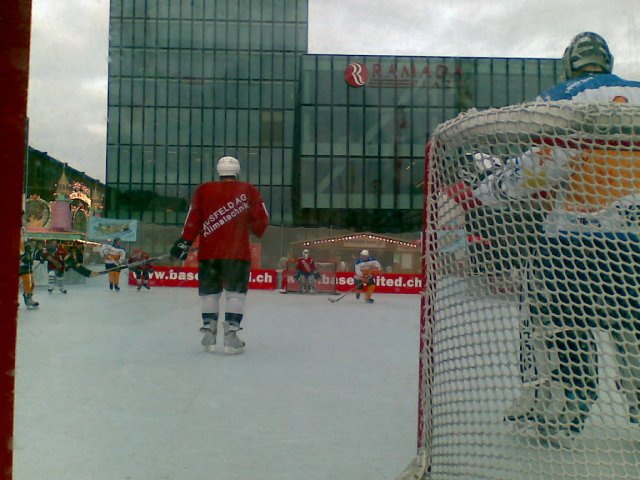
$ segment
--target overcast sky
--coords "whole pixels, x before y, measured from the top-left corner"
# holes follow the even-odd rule
[[[574,35],[582,31],[594,31],[605,37],[615,57],[614,74],[640,81],[640,3],[636,0],[317,0],[310,0],[309,52],[313,53],[525,57],[560,57],[565,47]],[[30,145],[101,181],[105,179],[109,0],[32,0],[33,15],[29,96]]]

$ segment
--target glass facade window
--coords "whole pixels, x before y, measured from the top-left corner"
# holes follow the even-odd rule
[[[303,55],[300,77],[299,135],[294,152],[299,183],[294,182],[295,196],[299,201],[294,203],[295,223],[303,225],[327,223],[338,227],[373,230],[380,225],[387,231],[419,230],[422,220],[424,164],[424,150],[431,131],[439,124],[472,107],[479,108],[499,107],[534,99],[537,94],[560,80],[559,61],[554,59],[526,59],[374,56]]]
[[[307,0],[193,0],[187,1],[161,0],[112,0],[110,14],[109,116],[107,160],[107,182],[109,189],[105,214],[112,217],[137,218],[160,224],[182,224],[191,196],[198,183],[214,179],[215,163],[219,155],[235,155],[242,161],[242,179],[254,182],[266,197],[276,202],[267,202],[272,222],[285,225],[293,223],[293,206],[291,202],[294,178],[291,173],[294,143],[295,103],[300,58],[307,51]],[[142,210],[139,198],[155,198]]]
[[[221,155],[237,155],[242,165],[241,178],[257,185],[264,197],[274,225],[329,226],[386,232],[418,230],[421,226],[425,146],[430,133],[438,124],[471,107],[480,108],[497,107],[533,99],[542,90],[560,81],[559,60],[546,59],[307,55],[308,0],[110,0],[110,51],[107,148],[107,192],[105,216],[137,219],[164,225],[180,225],[184,221],[190,198],[198,184],[215,179],[215,163]]]

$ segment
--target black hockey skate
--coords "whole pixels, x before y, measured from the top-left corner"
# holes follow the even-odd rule
[[[32,297],[32,295],[23,295],[26,308],[30,310],[39,308],[39,302],[34,301]]]

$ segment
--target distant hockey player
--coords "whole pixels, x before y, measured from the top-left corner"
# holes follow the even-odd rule
[[[82,244],[78,242],[74,242],[74,244],[70,247],[67,261],[67,265],[73,268],[82,265],[84,261],[84,254],[83,252],[84,248]]]
[[[551,211],[545,217],[528,269],[526,296],[530,326],[523,333],[532,340],[521,343],[521,377],[530,394],[517,401],[518,411],[506,415],[509,421],[534,427],[545,436],[581,432],[598,395],[597,348],[593,332],[597,327],[609,330],[615,347],[622,392],[628,403],[629,421],[640,424],[640,256],[637,212],[640,207],[640,158],[632,153],[621,160],[620,151],[607,152],[606,148],[588,151],[557,147],[536,147],[508,161],[503,169],[488,177],[473,193],[485,205],[504,205],[509,198],[516,199],[535,194],[544,194]],[[640,105],[640,82],[628,81],[612,74],[613,57],[604,39],[591,31],[577,34],[566,49],[562,59],[567,80],[541,94],[540,101],[570,100],[592,103],[619,102]],[[598,298],[605,298],[606,305],[597,306]]]
[[[224,351],[228,354],[242,354],[246,343],[238,337],[237,333],[241,328],[250,275],[251,261],[249,237],[251,233],[261,238],[268,226],[268,214],[258,189],[250,183],[239,181],[240,163],[235,157],[225,156],[218,160],[217,171],[221,180],[201,184],[196,191],[180,237],[170,251],[172,258],[184,260],[193,242],[200,236],[198,257],[199,279],[199,292],[203,325],[200,330],[204,335],[201,343],[208,351],[213,351],[216,339],[221,297],[224,291],[226,302],[226,309],[223,323],[224,335]]]
[[[296,273],[294,277],[299,285],[299,292],[303,293],[307,292],[312,293],[316,293],[316,283],[321,277],[314,260],[310,255],[308,249],[304,249],[301,256],[298,260],[296,266]]]
[[[33,278],[33,266],[37,252],[31,244],[28,242],[22,244],[20,258],[20,268],[19,272],[23,290],[23,297],[25,305],[28,309],[34,309],[38,307],[39,303],[33,300],[34,279]]]
[[[363,291],[364,291],[366,303],[374,303],[372,296],[376,286],[375,283],[375,277],[381,273],[381,265],[375,258],[370,255],[367,249],[360,251],[360,255],[355,264],[356,299],[359,299]]]
[[[102,257],[104,258],[104,265],[106,270],[113,270],[108,272],[109,284],[110,290],[121,291],[119,286],[121,267],[125,266],[126,252],[122,246],[119,238],[114,238],[113,242],[102,245],[100,252]]]
[[[64,285],[64,278],[66,267],[66,263],[68,259],[68,253],[65,247],[61,243],[60,246],[56,240],[52,240],[42,253],[42,257],[47,261],[48,279],[48,292],[53,293],[54,287],[57,286],[59,291],[65,295],[67,291]]]
[[[149,281],[150,274],[153,273],[153,269],[152,262],[149,260],[151,256],[140,248],[135,248],[128,260],[128,264],[140,262],[145,262],[129,269],[135,276],[137,285],[137,289],[139,292],[143,286],[146,290],[150,290]]]

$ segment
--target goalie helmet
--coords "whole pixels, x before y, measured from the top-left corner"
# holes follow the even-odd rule
[[[219,159],[217,165],[217,171],[220,177],[227,176],[234,176],[237,178],[239,177],[240,169],[240,165],[238,160],[234,157],[228,156],[224,156]]]
[[[562,60],[566,79],[570,79],[580,73],[585,72],[585,67],[590,66],[595,66],[600,68],[603,73],[611,73],[613,68],[614,59],[605,40],[598,34],[591,32],[584,32],[575,36],[568,46],[565,50]]]
[[[308,257],[309,255],[309,251],[308,249],[304,249],[302,252],[303,256]]]

